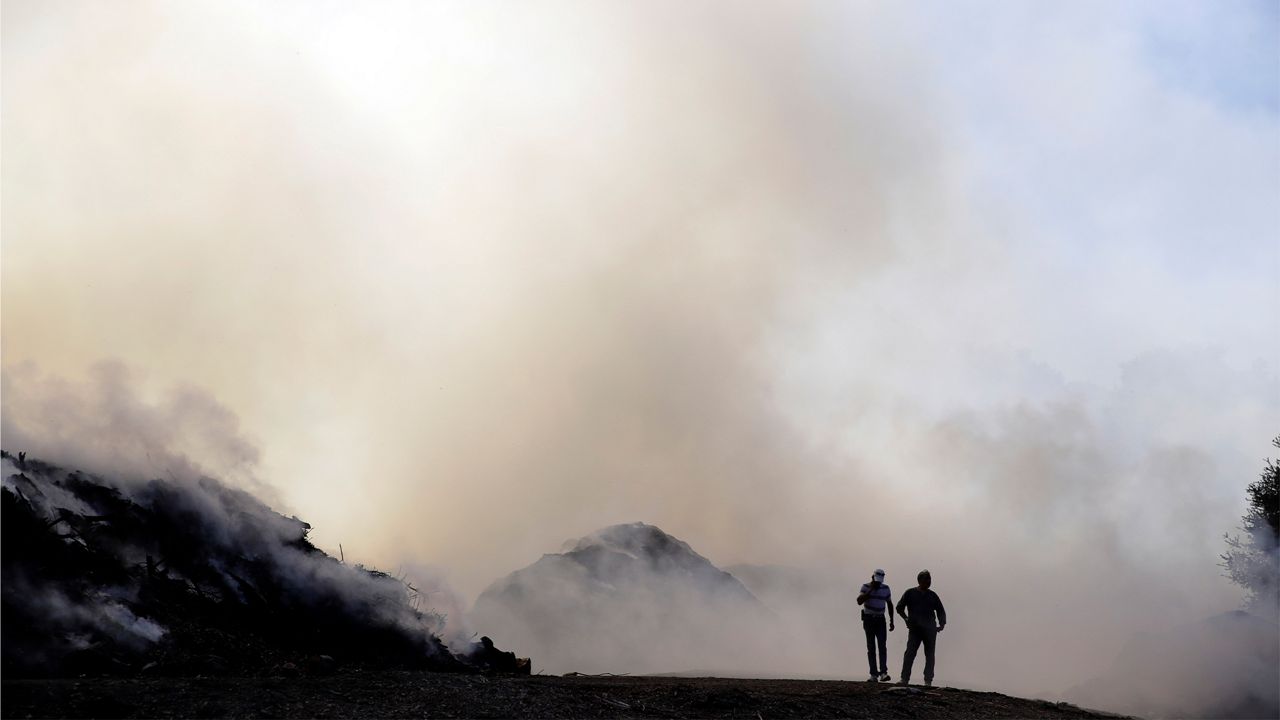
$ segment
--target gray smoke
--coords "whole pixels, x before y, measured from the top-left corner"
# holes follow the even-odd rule
[[[927,566],[956,617],[940,648],[947,681],[1050,696],[1089,676],[1135,633],[1218,615],[1240,603],[1215,564],[1277,418],[1274,268],[1275,120],[1238,104],[1215,78],[1277,86],[1270,61],[1220,68],[1234,48],[1272,48],[1244,6],[1110,7],[913,6],[551,3],[511,8],[391,3],[302,13],[285,6],[230,2],[207,6],[14,5],[5,9],[4,371],[28,357],[53,376],[73,377],[105,354],[135,369],[135,392],[165,420],[139,418],[104,389],[8,382],[3,401],[13,437],[147,476],[188,473],[164,446],[216,476],[257,473],[279,488],[281,504],[313,523],[318,544],[381,567],[437,565],[468,602],[492,581],[600,527],[639,519],[665,529],[717,564],[782,564],[833,581],[832,598],[882,565],[898,594]],[[827,636],[833,673],[861,674],[861,640],[852,608],[795,632],[775,671],[794,672]],[[155,391],[177,382],[200,386],[243,419],[243,431],[202,400],[183,403]],[[1186,50],[1195,74],[1152,63]],[[257,464],[234,439],[246,433],[262,440]],[[63,410],[93,418],[60,422]]]
[[[767,674],[779,666],[777,655],[786,652],[777,614],[759,601],[736,578],[713,565],[682,541],[641,522],[608,527],[580,539],[567,541],[561,553],[543,555],[538,561],[495,581],[478,598],[471,620],[494,638],[538,657],[540,666],[549,672],[626,673],[698,672],[705,674],[748,673]]]
[[[274,491],[258,478],[260,452],[256,444],[242,433],[237,415],[206,392],[184,384],[149,397],[134,373],[120,361],[102,361],[92,366],[82,380],[47,374],[32,362],[6,367],[0,377],[0,391],[4,398],[0,429],[6,446],[59,462],[70,468],[138,481],[161,477],[191,483],[203,476],[213,476],[249,489],[269,501],[275,499]]]
[[[5,611],[23,613],[19,620],[47,629],[47,639],[34,643],[11,632],[6,649],[7,667],[12,654],[24,671],[66,668],[67,657],[106,638],[128,651],[142,652],[167,634],[165,626],[134,612],[140,606],[136,568],[161,565],[167,580],[189,584],[189,591],[248,606],[267,604],[307,617],[368,630],[368,652],[400,657],[405,647],[416,649],[425,664],[434,656],[450,661],[436,637],[445,635],[461,653],[471,646],[461,612],[446,633],[447,617],[430,605],[430,594],[453,592],[438,583],[424,596],[406,580],[341,562],[316,550],[306,539],[309,524],[275,512],[254,495],[211,477],[207,468],[222,468],[232,479],[260,494],[268,488],[256,476],[257,448],[238,432],[238,421],[229,410],[198,390],[183,386],[154,400],[142,396],[120,363],[104,363],[91,370],[89,381],[75,382],[43,375],[30,365],[3,374],[3,440],[14,447],[0,465],[7,500],[25,506],[46,529],[67,524],[62,543],[79,543],[111,582],[86,578],[64,583],[65,568],[46,568],[26,553],[46,551],[39,544],[6,548]],[[404,642],[380,650],[378,632],[389,631]],[[85,534],[101,521],[111,528],[106,540]],[[193,640],[180,641],[183,652]]]

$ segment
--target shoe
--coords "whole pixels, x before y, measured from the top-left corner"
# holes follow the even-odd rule
[[[900,680],[895,684],[902,686],[906,686],[910,684],[909,683],[908,679],[904,678]]]
[[[886,671],[880,674],[878,679],[882,682],[890,682],[892,678]]]
[[[925,680],[925,687],[932,687],[932,680]]]
[[[875,675],[870,675],[868,682],[870,682],[874,683],[879,681],[879,677]]]

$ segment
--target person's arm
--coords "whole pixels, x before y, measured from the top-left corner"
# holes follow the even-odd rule
[[[906,621],[909,623],[910,619],[904,610],[907,600],[907,598],[911,590],[907,590],[902,596],[896,606],[897,613]]]
[[[858,605],[863,605],[868,598],[870,593],[868,585],[863,584],[860,590],[860,594],[857,596],[856,601]]]
[[[935,593],[934,595],[937,615],[939,624],[938,630],[941,631],[945,628],[947,622],[945,609],[939,596]]]
[[[890,591],[886,599],[886,606],[889,610],[888,615],[888,620],[889,624],[888,628],[891,633],[893,631],[895,626],[894,622],[894,612],[891,610],[894,606],[891,593]]]

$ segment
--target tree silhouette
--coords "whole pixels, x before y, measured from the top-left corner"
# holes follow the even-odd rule
[[[1220,557],[1228,578],[1248,591],[1247,606],[1252,610],[1273,615],[1280,611],[1280,465],[1268,458],[1260,479],[1248,485],[1246,490],[1249,504],[1240,527],[1244,536],[1223,536],[1229,549]],[[1280,435],[1272,440],[1272,445],[1280,449]]]

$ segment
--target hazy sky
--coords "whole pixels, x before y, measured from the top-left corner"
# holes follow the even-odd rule
[[[1060,625],[1063,609],[1112,620],[1061,629],[1082,673],[1092,652],[1110,657],[1124,632],[1233,608],[1240,599],[1214,565],[1280,425],[1280,12],[1274,2],[828,3],[14,2],[3,2],[2,308],[5,444],[161,475],[165,449],[225,477],[269,484],[277,507],[312,522],[318,545],[376,565],[433,564],[468,598],[494,579],[605,524],[645,520],[681,538],[717,563],[779,562],[863,575],[884,565],[902,588],[924,565],[970,616],[989,616],[997,588],[1006,632]],[[1032,687],[1041,677],[1015,656],[991,659],[1012,687]],[[985,641],[957,625],[957,646]]]

